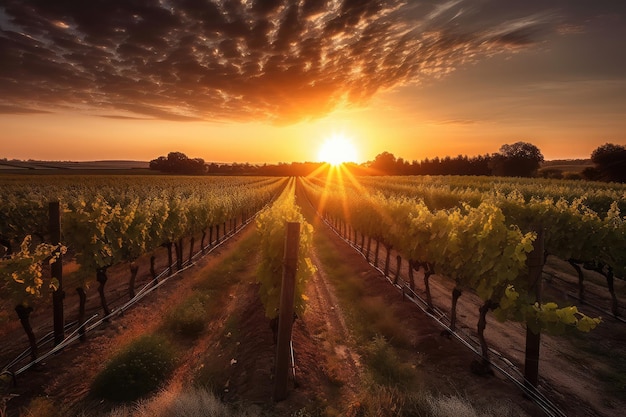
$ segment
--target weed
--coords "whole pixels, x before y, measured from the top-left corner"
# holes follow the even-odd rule
[[[411,347],[411,342],[406,329],[402,324],[395,316],[393,310],[389,307],[389,303],[385,301],[381,296],[374,297],[364,297],[358,301],[360,307],[363,313],[362,316],[369,325],[365,327],[366,334],[369,340],[378,334],[382,335],[392,344],[397,347]]]
[[[461,395],[447,395],[437,396],[427,391],[422,390],[413,392],[392,387],[373,384],[368,389],[367,395],[363,397],[358,408],[351,415],[366,417],[399,417],[403,416],[432,417],[455,417],[459,416],[470,417],[520,417],[527,415],[512,403],[504,402],[484,408],[476,407],[465,397]]]
[[[365,358],[366,362],[375,382],[379,384],[397,386],[395,385],[407,386],[411,383],[415,376],[411,367],[400,360],[395,351],[388,343],[383,336],[377,335],[366,347]]]
[[[423,417],[434,417],[427,399],[430,395],[421,391],[416,393],[401,390],[396,387],[392,387],[381,385],[374,383],[369,386],[361,400],[352,406],[350,415],[362,417],[414,416]]]
[[[223,403],[207,390],[201,389],[193,389],[180,393],[166,390],[161,392],[153,398],[141,401],[133,407],[124,407],[114,410],[109,417],[168,417],[172,416],[191,417],[251,417],[260,415],[256,410],[251,408],[242,410],[237,410]]]
[[[206,294],[221,293],[225,292],[231,285],[238,281],[238,279],[246,270],[248,266],[246,261],[252,257],[255,257],[258,250],[259,240],[257,234],[254,234],[242,240],[236,250],[209,272],[205,278],[194,286],[194,289],[202,292]]]
[[[158,388],[172,372],[175,364],[174,351],[164,337],[149,335],[138,338],[110,360],[102,372],[97,375],[92,386],[92,393],[101,398],[117,401],[131,401],[143,397]]]
[[[190,339],[194,339],[198,337],[206,327],[207,319],[207,310],[206,306],[208,302],[208,297],[204,297],[200,295],[194,295],[184,302],[180,304],[175,308],[166,316],[164,325],[166,329],[177,335]]]

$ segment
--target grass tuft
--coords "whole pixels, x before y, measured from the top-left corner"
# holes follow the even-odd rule
[[[138,399],[156,390],[167,379],[174,368],[175,362],[174,350],[165,338],[153,335],[149,335],[138,338],[110,360],[102,372],[97,375],[92,386],[92,393],[101,398],[116,401],[130,401]]]
[[[249,417],[258,416],[259,412],[254,409],[250,409],[238,410],[223,403],[209,391],[201,389],[193,389],[180,393],[167,390],[161,391],[158,395],[153,398],[141,401],[134,406],[130,407],[124,407],[113,410],[108,417],[169,417],[173,416],[186,417]]]
[[[190,339],[194,339],[198,337],[206,327],[207,321],[207,296],[195,295],[184,302],[175,307],[165,318],[164,327],[175,335]]]
[[[353,411],[353,416],[368,417],[398,417],[402,416],[437,417],[523,417],[528,416],[514,404],[504,402],[484,408],[476,407],[466,398],[462,396],[436,396],[424,390],[416,391],[408,391],[392,387],[375,384],[369,387],[367,394]]]
[[[403,386],[409,386],[415,376],[413,369],[407,364],[402,362],[395,351],[383,336],[378,335],[366,346],[365,353],[365,360],[375,382],[382,385]]]

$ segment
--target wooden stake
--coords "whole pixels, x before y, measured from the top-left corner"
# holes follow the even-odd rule
[[[290,222],[287,225],[284,253],[284,258],[279,315],[277,348],[276,350],[275,373],[274,401],[280,401],[286,399],[287,395],[287,387],[290,363],[290,345],[294,313],[295,288],[299,243],[300,227],[300,223]]]
[[[537,228],[537,238],[534,245],[534,250],[528,256],[527,261],[529,272],[529,293],[535,292],[536,302],[541,302],[542,273],[544,261],[544,233],[543,228]],[[525,364],[524,371],[525,381],[524,383],[526,387],[537,387],[539,374],[538,370],[539,364],[540,338],[540,332],[534,333],[527,325],[525,356]]]

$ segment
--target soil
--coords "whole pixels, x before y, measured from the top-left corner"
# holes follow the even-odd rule
[[[296,365],[287,400],[277,403],[272,401],[274,349],[273,335],[257,294],[258,288],[254,281],[257,258],[251,254],[239,272],[239,281],[232,289],[219,316],[211,322],[201,337],[189,346],[169,385],[171,389],[182,389],[206,364],[207,358],[214,357],[220,371],[213,390],[228,402],[253,405],[268,415],[290,415],[300,410],[324,410],[327,414],[357,415],[366,395],[367,376],[363,364],[362,349],[349,326],[350,318],[339,302],[329,279],[327,269],[314,251],[312,259],[318,271],[308,284],[307,293],[309,299],[305,316],[295,320],[293,338]],[[119,347],[140,334],[153,328],[167,309],[191,291],[193,283],[238,249],[242,242],[254,232],[249,224],[244,230],[146,298],[141,303],[89,334],[87,342],[73,344],[35,368],[19,376],[16,387],[7,387],[14,396],[7,403],[8,415],[15,416],[35,397],[47,396],[63,407],[79,406],[94,409],[112,407],[89,398],[89,385],[104,361]],[[314,219],[315,231],[331,242],[333,250],[350,272],[367,283],[363,296],[382,301],[406,331],[402,357],[417,373],[416,389],[426,389],[438,395],[459,395],[469,398],[478,408],[505,402],[516,404],[528,415],[543,415],[512,383],[500,375],[481,377],[471,373],[470,364],[477,357],[454,339],[441,336],[441,329],[419,309],[408,301],[359,254],[326,226]],[[563,339],[543,336],[539,387],[569,416],[621,416],[626,403],[615,396],[608,397],[595,371],[606,365]],[[510,323],[502,324],[489,318],[486,336],[489,343],[521,368],[524,346],[523,329]],[[27,347],[26,338],[15,319],[1,327],[0,361],[6,363]],[[626,348],[623,323],[612,322],[608,317],[587,343],[600,343],[623,354]],[[127,300],[128,264],[110,269],[107,293],[113,308]],[[459,301],[460,327],[470,332],[474,331],[478,301],[470,294],[464,294]],[[451,290],[446,281],[435,276],[431,280],[435,304],[445,310]],[[33,327],[39,337],[51,328],[49,306],[41,304],[33,315]],[[138,260],[140,266],[137,287],[149,282],[149,257]],[[78,299],[68,291],[66,301],[66,317],[75,317]],[[99,310],[96,287],[89,289],[88,317]],[[166,254],[159,252],[158,271],[165,267]],[[3,311],[12,311],[11,305],[2,305]],[[380,260],[385,258],[381,247]]]

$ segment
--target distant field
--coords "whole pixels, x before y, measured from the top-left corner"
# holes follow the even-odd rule
[[[547,168],[560,170],[564,172],[578,173],[582,172],[585,168],[589,167],[593,167],[595,165],[588,159],[579,159],[575,160],[557,160],[547,161],[542,164],[541,169],[547,169]]]
[[[149,162],[145,161],[111,160],[78,162],[66,161],[32,161],[0,160],[0,172],[5,173],[24,173],[35,174],[58,173],[61,169],[65,173],[85,173],[83,174],[95,173],[99,170],[106,171],[102,173],[143,174],[156,173],[153,171],[149,171]],[[564,172],[579,173],[587,167],[593,167],[593,163],[588,159],[580,159],[576,160],[557,160],[547,161],[542,164],[541,169],[557,169]]]
[[[144,161],[130,161],[120,160],[92,161],[81,162],[61,161],[8,161],[0,160],[0,172],[7,173],[21,173],[36,174],[59,173],[59,171],[77,173],[95,173],[98,171],[104,171],[104,173],[149,173],[149,163]]]

